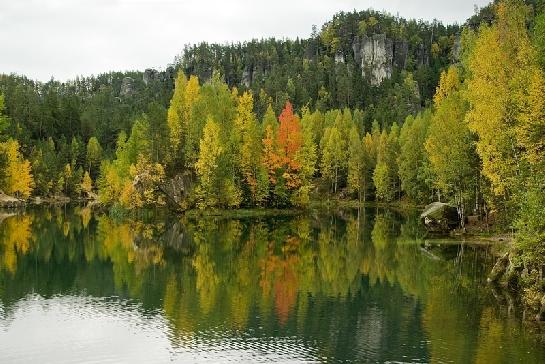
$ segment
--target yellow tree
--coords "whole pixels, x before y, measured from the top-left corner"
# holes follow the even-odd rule
[[[11,138],[7,142],[0,144],[0,154],[4,154],[6,161],[6,166],[2,186],[6,193],[14,195],[20,198],[27,199],[32,193],[34,186],[34,182],[31,170],[31,165],[29,161],[24,159],[20,151],[19,143]]]
[[[81,190],[87,194],[88,195],[90,195],[92,193],[93,187],[93,182],[88,172],[86,171],[84,174],[84,175],[81,182]]]
[[[175,88],[167,114],[167,123],[169,128],[169,132],[171,145],[171,159],[174,160],[180,158],[181,146],[183,143],[187,143],[188,132],[189,124],[191,121],[193,106],[200,97],[200,87],[198,77],[192,75],[188,80],[183,72],[180,71],[175,81]]]
[[[525,101],[518,119],[519,122],[515,131],[517,140],[519,145],[523,150],[525,159],[533,166],[541,164],[545,162],[545,85],[545,76],[544,72],[536,68],[531,75],[529,87],[523,91],[525,92],[524,99]]]
[[[257,124],[257,120],[253,110],[254,101],[251,93],[246,92],[238,98],[237,113],[234,123],[233,134],[233,139],[235,139],[236,149],[235,156],[244,180],[250,191],[252,202],[256,201],[258,175],[261,150],[260,149],[260,141],[258,136],[259,132]]]
[[[471,130],[479,136],[476,146],[482,161],[482,173],[490,181],[493,194],[504,199],[509,199],[520,168],[520,154],[518,150],[515,130],[521,101],[519,97],[528,86],[535,60],[535,55],[530,43],[526,25],[527,17],[527,8],[522,1],[508,0],[499,3],[496,8],[497,20],[494,25],[481,28],[467,62],[470,76],[467,82],[468,88],[466,93],[470,106],[466,119]]]
[[[350,192],[358,194],[358,198],[360,201],[362,197],[364,165],[364,151],[357,128],[358,127],[353,126],[350,132],[350,136],[348,148],[348,180],[347,182]]]
[[[219,160],[224,150],[221,142],[220,129],[219,125],[209,117],[203,131],[203,137],[200,142],[199,158],[195,165],[196,172],[200,180],[200,184],[197,188],[197,196],[199,200],[198,205],[199,208],[214,207],[219,203],[219,199],[217,191]]]
[[[466,202],[474,193],[479,174],[478,169],[479,165],[475,150],[475,140],[465,121],[467,109],[467,102],[463,96],[462,85],[455,67],[451,67],[448,72],[443,73],[438,91],[439,97],[435,96],[435,112],[432,116],[427,138],[424,144],[433,174],[435,187],[447,198],[454,198],[462,221],[465,213]]]

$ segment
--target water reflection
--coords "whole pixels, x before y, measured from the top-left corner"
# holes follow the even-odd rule
[[[509,317],[503,306],[498,305],[482,279],[493,260],[487,249],[456,245],[438,247],[425,245],[415,215],[403,216],[393,211],[367,210],[256,219],[230,219],[210,218],[194,220],[155,213],[145,214],[134,219],[119,221],[85,208],[36,210],[23,215],[6,217],[0,224],[0,361],[31,361],[41,355],[54,362],[71,361],[70,345],[88,350],[88,361],[105,361],[131,357],[130,362],[149,362],[149,356],[138,354],[143,347],[155,355],[154,361],[194,361],[359,362],[363,361],[438,362],[544,362],[545,350],[531,334],[523,330],[518,319]],[[91,340],[72,334],[74,330],[96,336]]]

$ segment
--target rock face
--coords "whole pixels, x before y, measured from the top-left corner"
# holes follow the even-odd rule
[[[190,173],[185,172],[187,173],[179,174],[168,180],[163,184],[160,188],[167,198],[168,205],[176,209],[183,209],[185,208],[184,204],[187,197],[188,193],[193,185],[193,179]]]
[[[242,82],[244,86],[248,88],[250,87],[252,82],[253,70],[251,67],[247,66],[244,70],[242,76]]]
[[[448,204],[438,202],[434,202],[426,207],[424,211],[420,216],[429,231],[434,232],[448,232],[457,227],[460,223],[460,218],[456,208]]]
[[[120,92],[120,96],[124,97],[131,96],[134,92],[134,79],[130,77],[124,77],[122,81]]]
[[[385,80],[391,77],[393,70],[394,48],[394,44],[392,40],[387,38],[385,34],[376,34],[370,37],[365,36],[356,38],[353,44],[354,58],[361,66],[363,76],[368,78],[371,84],[376,86],[381,84]]]
[[[393,60],[394,66],[400,69],[405,69],[407,65],[407,61],[409,53],[409,49],[408,42],[404,40],[394,40],[393,56]]]
[[[143,80],[146,85],[147,85],[151,82],[157,79],[158,71],[154,69],[147,69],[144,71]]]
[[[165,82],[174,80],[175,76],[175,71],[174,67],[170,66],[164,71],[160,72],[152,68],[144,70],[143,80],[146,85],[152,82]]]
[[[335,63],[338,64],[343,64],[345,63],[345,59],[343,53],[339,52],[338,51],[335,55]]]
[[[459,63],[461,60],[461,48],[462,50],[461,41],[461,36],[457,35],[455,39],[453,47],[451,51],[451,59],[453,63]]]

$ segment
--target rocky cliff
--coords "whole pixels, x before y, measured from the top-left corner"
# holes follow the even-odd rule
[[[371,36],[355,37],[352,47],[355,61],[361,68],[362,72],[362,76],[369,79],[370,83],[375,86],[379,85],[386,79],[391,78],[394,68],[403,69],[407,66],[407,61],[409,54],[409,49],[408,42],[404,40],[393,40],[389,38],[384,34],[375,34]],[[422,64],[427,63],[423,46],[422,48],[422,58],[418,60]]]

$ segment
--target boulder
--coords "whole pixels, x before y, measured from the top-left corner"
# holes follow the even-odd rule
[[[457,208],[446,203],[434,202],[426,207],[420,216],[429,231],[436,232],[448,232],[460,225],[460,219]]]
[[[189,192],[193,186],[193,179],[191,174],[187,172],[179,174],[169,179],[163,183],[160,187],[160,189],[167,198],[167,204],[171,207],[177,209],[177,210],[186,208],[186,200],[188,196]]]
[[[495,283],[497,282],[503,277],[507,270],[509,265],[509,253],[505,253],[503,256],[498,259],[490,273],[487,279],[488,283]]]
[[[18,199],[14,197],[3,194],[0,190],[0,208],[14,208],[21,207],[25,206],[25,201]]]

